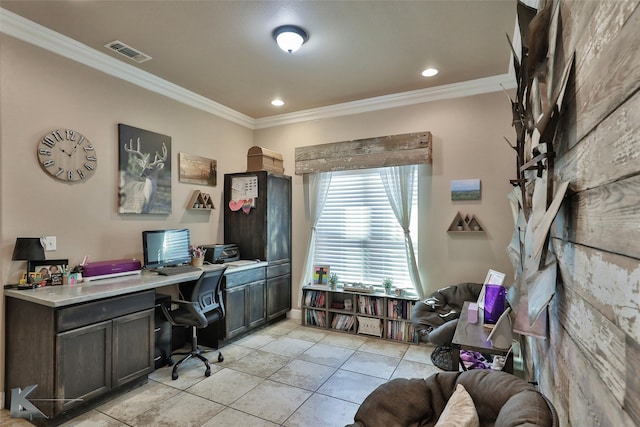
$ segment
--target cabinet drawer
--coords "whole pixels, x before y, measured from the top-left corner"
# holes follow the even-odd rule
[[[285,264],[269,265],[267,268],[267,278],[271,278],[288,274],[290,274],[291,270],[291,267],[289,263],[283,263]]]
[[[150,290],[137,293],[108,298],[64,308],[57,310],[55,315],[56,323],[56,332],[62,332],[73,329],[143,310],[153,308],[155,303],[155,290]]]
[[[247,270],[237,272],[233,272],[225,274],[226,289],[236,286],[243,285],[253,282],[263,280],[265,279],[265,267],[260,267]]]

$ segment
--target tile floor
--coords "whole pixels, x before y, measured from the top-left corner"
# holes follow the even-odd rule
[[[225,359],[222,363],[217,363],[217,352],[206,353],[213,364],[211,377],[204,377],[204,367],[200,361],[189,361],[181,367],[177,381],[171,380],[171,367],[164,367],[150,374],[148,383],[113,399],[91,411],[64,424],[65,427],[78,426],[118,427],[125,426],[191,426],[195,427],[232,426],[343,426],[352,422],[359,405],[373,389],[392,378],[426,377],[440,370],[431,363],[430,357],[433,347],[423,344],[418,346],[300,326],[299,320],[286,320],[262,329],[221,349]],[[25,420],[9,418],[8,410],[0,412],[0,424],[13,427],[32,425]]]

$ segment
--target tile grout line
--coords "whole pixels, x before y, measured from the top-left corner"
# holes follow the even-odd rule
[[[275,425],[284,426],[294,418],[300,421],[311,415],[308,411],[305,415],[304,408],[315,396],[337,400],[348,405],[354,405],[358,406],[362,403],[353,402],[342,397],[333,396],[319,391],[341,372],[360,375],[385,382],[390,381],[399,370],[403,361],[415,363],[415,367],[411,365],[407,367],[405,372],[411,372],[416,369],[421,369],[420,365],[434,367],[431,363],[424,362],[431,359],[427,357],[423,360],[417,360],[406,359],[407,356],[412,357],[413,353],[412,346],[408,346],[402,350],[400,357],[389,355],[396,343],[392,341],[382,342],[381,351],[376,351],[376,346],[380,344],[380,340],[358,335],[357,342],[364,338],[355,348],[350,345],[357,344],[355,338],[351,342],[338,339],[332,341],[332,337],[341,337],[345,335],[328,331],[328,333],[316,334],[303,330],[304,326],[298,324],[290,327],[282,323],[272,326],[280,328],[276,331],[267,327],[228,345],[237,347],[242,355],[234,359],[228,366],[217,364],[220,368],[213,375],[226,369],[260,378],[259,382],[248,390],[245,391],[228,404],[223,404],[212,399],[195,394],[191,389],[208,378],[204,377],[192,383],[184,383],[184,388],[177,387],[160,379],[149,378],[149,383],[174,389],[177,393],[157,404],[159,406],[163,405],[170,399],[183,393],[192,396],[205,399],[218,405],[222,408],[211,418],[202,424],[205,424],[226,410],[236,411],[249,417],[253,417]],[[269,420],[233,407],[231,405],[243,398],[265,382],[269,381],[301,390],[310,394],[300,402],[291,402],[296,404],[295,408],[282,422]],[[284,368],[296,361],[313,364],[320,367],[333,369],[330,374],[312,390],[300,386],[287,383],[275,378],[278,373],[285,375]],[[273,355],[286,358],[289,360],[265,377],[233,368],[232,365],[258,351]],[[351,359],[357,364],[357,355],[370,355],[383,356],[387,368],[391,366],[387,362],[392,358],[394,365],[390,374],[384,378],[357,371],[349,370],[347,364]],[[338,364],[332,365],[316,361],[313,354],[309,354],[307,358],[302,358],[305,353],[317,345],[322,345],[334,347],[352,352]],[[267,346],[283,338],[293,339],[306,342],[309,346],[295,356],[291,356],[263,349]],[[128,422],[116,418],[96,408],[96,412],[130,427]],[[255,343],[260,343],[262,339],[267,342],[256,347],[243,345],[243,339],[250,345],[252,337]],[[153,406],[136,416],[140,416],[157,406]],[[424,346],[423,350],[428,353],[430,346]],[[275,345],[268,350],[279,350]],[[172,367],[166,366],[160,369],[172,369]],[[294,369],[289,375],[297,375]],[[385,350],[386,345],[391,346]],[[284,321],[291,324],[291,321]],[[242,354],[245,350],[248,353]],[[303,377],[302,382],[306,381]],[[346,415],[343,411],[342,416]]]

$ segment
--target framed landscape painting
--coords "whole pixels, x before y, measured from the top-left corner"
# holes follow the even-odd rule
[[[179,152],[179,180],[180,182],[212,186],[217,186],[217,161],[215,160],[187,153]]]
[[[451,180],[451,200],[456,201],[479,200],[481,199],[481,186],[480,179],[466,179],[462,180]]]

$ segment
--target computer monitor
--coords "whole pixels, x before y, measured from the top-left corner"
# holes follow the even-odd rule
[[[143,248],[143,252],[145,268],[152,269],[189,263],[191,259],[190,252],[190,234],[189,229],[172,229],[168,230],[151,230],[142,232]]]

